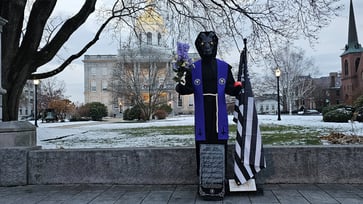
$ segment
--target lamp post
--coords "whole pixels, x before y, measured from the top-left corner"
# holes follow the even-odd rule
[[[281,71],[279,67],[278,66],[275,70],[275,75],[277,79],[277,100],[278,104],[277,109],[278,119],[276,120],[281,120],[280,111],[280,100],[279,85],[279,80],[281,73]]]
[[[34,111],[35,121],[34,125],[37,127],[38,127],[37,122],[38,117],[37,104],[37,92],[38,86],[40,82],[40,80],[39,79],[35,79],[33,80],[34,86],[34,90],[35,88],[34,95]]]

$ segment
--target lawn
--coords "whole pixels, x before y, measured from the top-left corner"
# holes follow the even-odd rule
[[[75,123],[77,122],[59,123],[55,124],[51,123],[40,123],[37,132],[37,139],[39,145],[46,149],[63,148],[112,148],[135,147],[193,147],[195,142],[194,139],[194,116],[181,116],[179,117],[171,117],[165,120],[156,120],[144,122],[129,122],[118,119],[111,121]],[[363,136],[363,123],[331,123],[323,122],[321,116],[309,116],[283,115],[282,120],[277,120],[275,115],[259,115],[259,120],[260,128],[264,145],[303,145],[336,144],[363,144],[363,137],[351,138],[348,136]],[[234,144],[236,135],[236,126],[232,121],[232,115],[230,118],[229,144]]]
[[[260,125],[260,129],[262,136],[264,145],[316,145],[321,144],[319,137],[322,133],[317,130],[301,126],[270,125]],[[148,127],[140,128],[118,129],[111,129],[105,131],[113,132],[117,132],[121,135],[126,135],[130,138],[150,136],[149,137],[159,136],[184,135],[194,135],[194,126],[166,126],[164,127]],[[230,125],[229,127],[230,143],[234,143],[234,140],[236,136],[236,125]],[[194,138],[185,138],[185,140],[189,140]],[[106,130],[102,130],[103,132]],[[186,143],[190,143],[190,141]]]

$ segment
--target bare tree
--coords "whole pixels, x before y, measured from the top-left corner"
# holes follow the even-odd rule
[[[295,107],[299,108],[297,109],[303,108],[304,110],[308,108],[311,108],[309,103],[315,100],[314,99],[313,93],[315,89],[316,88],[314,82],[313,84],[313,79],[310,74],[306,76],[301,76],[296,79],[295,85],[293,88],[294,92],[293,96],[294,96],[295,103]],[[291,111],[293,110],[289,109],[289,113],[291,113]]]
[[[297,108],[304,103],[304,100],[312,97],[312,94],[315,88],[313,82],[312,78],[318,71],[312,59],[305,56],[305,52],[301,49],[294,47],[289,44],[285,44],[285,46],[273,53],[273,56],[265,57],[269,59],[267,63],[270,65],[268,69],[269,70],[265,76],[263,81],[265,90],[276,90],[276,84],[275,70],[278,66],[281,70],[280,83],[280,87],[282,96],[282,103],[286,111],[287,111],[291,114],[293,110]]]
[[[316,42],[319,30],[330,22],[331,18],[337,11],[341,9],[341,5],[336,4],[341,0],[328,0],[302,1],[280,0],[256,0],[252,1],[248,0],[213,0],[209,1],[197,0],[188,1],[180,0],[168,0],[159,2],[164,5],[166,10],[171,32],[178,35],[177,39],[185,39],[191,36],[196,36],[195,32],[206,30],[214,30],[225,39],[221,43],[230,47],[230,43],[234,43],[237,47],[242,45],[242,38],[249,38],[249,45],[255,49],[248,49],[256,54],[260,54],[264,52],[271,52],[277,45],[284,44],[284,41],[291,41],[302,37],[307,38],[311,43]]]
[[[55,77],[51,77],[53,78],[49,78],[41,80],[41,82],[39,86],[38,97],[38,108],[39,112],[41,112],[48,108],[52,101],[57,101],[67,99],[64,95],[66,89],[64,81],[60,81]]]
[[[197,32],[201,30],[213,30],[226,39],[220,44],[227,44],[231,41],[238,45],[243,37],[249,37],[254,51],[259,53],[273,50],[274,46],[279,44],[287,39],[292,40],[303,36],[312,41],[316,39],[319,30],[326,25],[339,8],[336,4],[339,0],[294,1],[286,0],[257,0],[253,1],[241,0],[213,0],[209,1],[199,0],[167,0],[154,2],[166,17],[169,32],[177,36],[176,40],[195,36],[192,32]],[[148,7],[152,1],[140,0],[116,0],[112,7],[103,11],[105,18],[93,38],[77,52],[66,58],[60,66],[49,72],[34,74],[38,68],[46,64],[52,60],[70,37],[89,17],[95,10],[96,0],[86,0],[78,13],[67,19],[59,26],[55,27],[57,31],[52,33],[48,42],[42,44],[43,32],[58,0],[34,0],[28,19],[24,14],[26,8],[27,0],[1,0],[0,5],[0,16],[8,20],[8,24],[4,28],[2,35],[2,78],[3,86],[8,92],[3,98],[3,120],[17,120],[17,115],[20,96],[27,79],[41,79],[56,75],[66,68],[71,62],[84,54],[92,45],[96,43],[105,27],[114,19],[127,25],[132,26],[139,13]]]
[[[171,52],[165,56],[165,53],[161,54],[150,47],[148,48],[124,49],[120,56],[120,59],[113,72],[113,77],[110,85],[112,94],[115,99],[120,98],[126,104],[122,104],[126,107],[137,106],[141,109],[143,119],[149,120],[154,112],[157,106],[163,104],[167,104],[168,93],[174,90],[174,84],[170,85],[171,74],[170,61],[161,58],[171,58]]]
[[[51,0],[47,1],[39,0],[35,0],[31,7],[29,18],[25,15],[27,0],[4,0],[0,2],[0,16],[8,20],[7,24],[4,28],[2,35],[2,80],[3,86],[7,91],[3,98],[3,120],[7,121],[12,120],[17,120],[18,114],[19,100],[24,86],[27,79],[41,79],[53,76],[64,70],[71,62],[84,54],[92,45],[96,43],[104,29],[110,21],[116,18],[125,21],[139,11],[144,9],[145,1],[116,1],[112,8],[108,12],[108,17],[99,28],[94,36],[94,38],[81,48],[80,51],[67,57],[61,65],[53,70],[45,73],[35,73],[38,68],[46,64],[52,60],[60,50],[73,33],[88,19],[89,15],[95,11],[96,0],[87,0],[76,14],[64,21],[60,27],[56,26],[56,32],[48,36],[43,36],[43,32],[46,28],[47,23],[55,7],[57,0]],[[47,41],[42,41],[42,39],[50,39]]]
[[[48,107],[49,109],[53,109],[55,113],[57,118],[62,121],[64,121],[64,119],[66,119],[67,114],[69,114],[75,111],[76,108],[75,107],[74,103],[67,99],[62,99],[60,100],[52,100],[48,105]]]

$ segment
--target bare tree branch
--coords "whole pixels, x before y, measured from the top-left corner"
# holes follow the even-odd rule
[[[145,7],[138,7],[133,5],[131,6],[127,6],[124,4],[121,5],[124,7],[119,8],[118,2],[117,0],[113,7],[112,14],[111,16],[107,18],[104,22],[99,28],[92,40],[87,43],[78,53],[74,54],[69,57],[58,67],[51,71],[43,73],[35,73],[30,76],[30,79],[41,79],[50,77],[55,75],[61,72],[74,60],[78,58],[84,54],[88,49],[98,41],[100,36],[106,27],[112,20],[117,18],[121,19],[124,17],[129,17],[136,13],[145,9]],[[55,51],[53,46],[58,45],[59,41],[66,40],[68,39],[71,33],[70,32],[69,36],[59,35],[57,39],[56,36],[52,41],[52,43],[48,44],[39,52],[40,58],[43,55],[48,58],[42,61],[39,61],[39,64],[36,65],[39,66],[51,57],[49,54],[48,50],[51,50],[54,55],[61,47],[57,47]],[[67,28],[73,21],[67,20],[71,22],[67,22],[64,24],[60,30],[57,34],[61,32],[63,28]],[[74,20],[75,23],[79,21]],[[79,11],[82,12],[83,8]]]

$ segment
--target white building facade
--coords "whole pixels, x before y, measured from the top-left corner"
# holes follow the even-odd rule
[[[267,95],[262,96],[258,97],[255,97],[255,102],[256,110],[258,114],[277,114],[278,107],[277,96],[276,94],[269,94]],[[282,110],[282,107],[280,103],[280,110]]]
[[[160,97],[160,102],[169,105],[174,111],[178,108],[177,101],[178,103],[177,94],[174,89],[176,84],[172,79],[175,74],[172,70],[172,64],[173,56],[175,51],[167,45],[165,37],[166,33],[163,18],[157,13],[153,7],[148,7],[146,10],[137,20],[135,28],[136,34],[136,39],[133,45],[126,48],[120,49],[117,55],[85,55],[83,60],[84,64],[84,91],[85,103],[96,102],[100,102],[106,105],[110,116],[114,116],[119,114],[136,104],[130,96],[131,89],[139,89],[138,94],[147,102],[157,95],[149,90],[158,88],[157,97]],[[122,76],[115,82],[115,73]],[[114,90],[117,83],[118,90]],[[152,75],[157,72],[157,76]]]
[[[118,59],[117,55],[85,55],[83,60],[84,64],[84,91],[85,103],[99,102],[107,106],[108,112],[110,116],[118,112],[119,112],[118,105],[117,101],[112,100],[112,94],[109,90],[109,83],[112,76],[113,70],[117,63]]]

